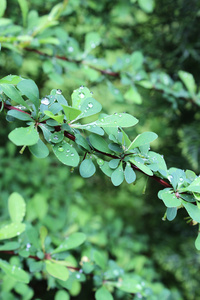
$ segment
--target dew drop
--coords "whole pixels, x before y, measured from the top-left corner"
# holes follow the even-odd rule
[[[84,99],[83,98],[85,97],[84,93],[79,93],[80,98]]]
[[[76,277],[78,279],[80,279],[81,275],[79,274],[77,274]]]
[[[54,140],[58,140],[58,136],[56,134],[53,138]]]
[[[74,154],[74,153],[72,153],[71,155],[73,158]]]
[[[71,46],[68,47],[68,52],[70,52],[70,53],[74,51],[74,48]]]
[[[86,129],[90,129],[92,127],[88,125],[87,127],[86,125]]]
[[[46,97],[45,97],[41,100],[41,104],[48,105],[49,105],[50,102],[48,98]]]
[[[97,159],[97,162],[99,166],[103,166],[104,165],[104,161],[101,159]]]
[[[62,146],[59,146],[58,149],[59,152],[63,152],[64,150]]]
[[[69,154],[70,150],[68,148],[66,152],[68,152]]]
[[[120,119],[122,116],[120,113],[119,115]]]
[[[61,95],[62,94],[62,90],[61,89],[57,89],[56,92],[56,94]]]
[[[180,178],[180,181],[183,182],[183,178]]]
[[[118,270],[114,270],[113,272],[115,276],[118,276],[119,275],[119,271]]]
[[[96,45],[93,41],[91,44],[91,48],[95,48],[96,46]]]
[[[92,108],[93,106],[94,105],[90,102],[88,105],[89,108]]]

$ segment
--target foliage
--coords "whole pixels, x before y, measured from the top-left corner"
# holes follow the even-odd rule
[[[130,32],[131,27],[137,28],[140,23],[148,26],[154,9],[158,20],[160,6],[153,1],[117,1],[114,7],[106,0],[99,3],[92,1],[66,1],[50,6],[48,0],[43,8],[36,1],[29,11],[28,1],[18,1],[22,16],[21,22],[14,11],[10,12],[4,0],[0,13],[4,18],[0,18],[2,57],[1,65],[5,70],[0,81],[0,99],[1,110],[7,121],[12,123],[12,129],[8,136],[10,141],[21,148],[20,153],[28,155],[26,148],[37,158],[50,159],[58,166],[51,153],[63,164],[71,167],[77,177],[76,166],[82,178],[89,178],[102,172],[114,186],[134,183],[136,187],[140,185],[140,173],[157,181],[166,188],[157,192],[166,207],[165,219],[172,220],[185,209],[188,221],[194,225],[200,223],[199,203],[200,185],[199,178],[193,171],[172,167],[168,168],[163,155],[149,149],[152,141],[159,148],[158,135],[164,138],[163,131],[158,121],[154,133],[145,117],[145,110],[149,112],[150,102],[146,100],[152,95],[155,99],[161,96],[163,101],[159,108],[167,107],[166,124],[179,125],[179,116],[183,117],[188,113],[197,123],[199,116],[197,109],[200,103],[200,96],[197,83],[191,73],[176,68],[176,76],[167,74],[159,65],[159,61],[146,55],[148,47],[143,49],[130,46],[131,37]],[[134,233],[130,226],[126,226],[122,216],[108,210],[103,218],[104,210],[100,209],[99,226],[91,217],[92,213],[86,205],[86,200],[80,199],[81,208],[70,200],[62,200],[63,187],[60,183],[60,200],[58,189],[51,209],[47,200],[52,194],[45,189],[39,194],[31,195],[32,199],[27,202],[28,188],[23,198],[17,191],[17,184],[13,193],[4,198],[4,217],[0,231],[1,251],[6,257],[0,261],[2,272],[3,299],[14,298],[13,291],[25,299],[31,299],[34,294],[34,282],[46,280],[49,289],[54,290],[52,297],[68,299],[85,293],[88,299],[91,287],[81,290],[81,283],[90,282],[94,288],[95,299],[125,299],[125,297],[151,299],[182,299],[175,285],[171,290],[159,283],[160,277],[151,261],[141,253],[148,246],[147,235],[134,236],[139,245],[130,243],[129,235]],[[178,145],[193,167],[197,171],[199,143],[195,123],[177,127],[180,141]],[[159,257],[155,251],[155,260],[166,272],[165,258]],[[80,19],[80,12],[86,14],[89,10],[91,18]],[[11,73],[20,73],[24,76],[7,75],[11,63]],[[196,249],[200,249],[199,234],[195,242]],[[140,204],[144,215],[149,205]],[[182,281],[182,276],[175,274],[175,280]],[[132,130],[139,118],[142,123]],[[191,292],[187,286],[184,293],[188,296]],[[128,26],[127,35],[123,34],[124,26]],[[61,208],[63,205],[67,210],[67,217]],[[131,261],[131,250],[135,255],[135,260]],[[42,9],[42,17],[38,14],[37,9]],[[43,179],[39,182],[35,179],[38,189]],[[68,185],[67,190],[73,193],[73,189]],[[113,104],[117,105],[117,114],[113,108]],[[122,41],[126,45],[122,51],[121,47]],[[8,197],[8,213],[5,207]],[[128,253],[128,258],[124,259],[124,253]],[[86,86],[93,86],[92,92]],[[144,113],[140,119],[140,110]],[[186,138],[186,132],[192,132]],[[44,96],[39,96],[39,89]],[[195,143],[191,144],[194,135]],[[7,260],[10,253],[13,257]],[[144,272],[143,267],[150,270]],[[101,98],[100,102],[94,98]]]

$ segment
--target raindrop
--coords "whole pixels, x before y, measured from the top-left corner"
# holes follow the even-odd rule
[[[13,266],[12,269],[12,273],[13,273],[16,267],[17,266]]]
[[[173,176],[171,174],[169,177],[168,175],[168,181],[169,179],[170,183],[173,178]]]
[[[88,105],[89,108],[92,108],[93,106],[94,105],[90,102]]]
[[[45,97],[41,100],[41,104],[48,105],[49,105],[50,102],[48,98],[46,97]]]
[[[81,84],[80,89],[83,89],[85,87],[82,85]]]
[[[97,159],[97,162],[99,166],[102,166],[104,163],[105,162],[101,159]]]
[[[59,152],[63,152],[64,150],[62,146],[59,146],[58,149]]]
[[[96,46],[96,45],[93,41],[91,44],[91,48],[95,48]]]
[[[142,289],[140,284],[137,284],[136,287],[141,290]]]
[[[53,138],[54,140],[58,140],[58,136],[56,134]]]
[[[119,117],[122,117],[121,113],[120,115],[119,113]]]
[[[62,90],[61,89],[57,89],[56,91],[56,95],[57,94],[61,95],[62,94]]]
[[[71,46],[68,47],[68,52],[73,52],[74,50],[75,49]]]
[[[77,274],[76,277],[78,279],[80,279],[81,275],[79,274]]]
[[[68,148],[66,152],[68,152],[69,154],[70,150]]]
[[[180,181],[183,182],[183,178],[180,178]]]
[[[74,153],[72,153],[71,156],[74,156]]]
[[[87,127],[86,125],[86,129],[90,129],[92,127],[88,125]]]
[[[26,251],[28,251],[31,246],[30,242],[29,244],[28,242],[26,246]]]
[[[104,119],[100,119],[101,122],[104,122]]]
[[[80,98],[84,99],[83,98],[85,97],[84,93],[79,93]]]
[[[114,270],[113,272],[115,276],[118,276],[119,274],[118,270]]]

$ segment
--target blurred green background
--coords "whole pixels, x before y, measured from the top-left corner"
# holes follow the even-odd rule
[[[154,291],[150,299],[184,299],[193,300],[200,299],[199,278],[200,256],[194,246],[194,241],[198,228],[189,226],[185,221],[186,214],[180,210],[177,217],[173,222],[161,221],[166,209],[157,196],[157,192],[162,188],[157,182],[138,174],[137,185],[128,185],[124,183],[119,187],[114,187],[106,176],[99,172],[88,180],[80,177],[78,171],[62,165],[51,155],[43,160],[36,159],[26,152],[21,156],[19,150],[6,138],[14,126],[5,120],[5,114],[0,114],[0,206],[2,213],[0,219],[3,223],[8,216],[7,201],[9,194],[16,191],[23,195],[27,203],[27,211],[26,220],[32,222],[37,229],[43,224],[47,228],[52,239],[60,230],[69,233],[80,230],[88,235],[88,243],[81,253],[76,253],[77,260],[93,247],[101,250],[123,268],[141,276]],[[193,74],[198,87],[200,76],[199,33],[200,3],[194,0],[180,0],[176,1],[166,0],[149,1],[150,6],[141,1],[131,0],[102,1],[86,0],[70,0],[66,10],[60,18],[58,26],[48,29],[55,36],[59,26],[67,36],[63,35],[63,42],[72,43],[78,49],[83,49],[86,34],[92,31],[98,32],[101,38],[101,44],[93,50],[91,57],[87,58],[89,62],[95,58],[99,60],[99,65],[117,72],[120,68],[120,61],[135,51],[141,52],[145,61],[134,76],[141,76],[141,71],[152,74],[157,72],[170,76],[174,81],[178,80],[178,71],[183,70]],[[138,88],[142,103],[136,103],[124,96],[128,86],[122,85],[122,79],[102,74],[81,64],[73,62],[51,60],[54,70],[48,62],[49,58],[24,50],[17,52],[2,48],[0,59],[0,75],[16,74],[33,79],[39,85],[41,98],[49,93],[52,88],[60,88],[68,101],[74,88],[84,85],[92,90],[94,98],[101,102],[104,112],[109,113],[126,111],[139,119],[139,125],[128,132],[132,138],[144,131],[155,131],[159,137],[151,148],[164,156],[168,166],[194,170],[198,175],[199,165],[199,124],[200,114],[198,106],[183,99],[168,97],[164,93],[151,89]],[[52,0],[30,0],[28,9],[37,11],[40,16],[47,14],[58,1]],[[12,19],[15,24],[22,25],[21,11],[17,1],[10,0],[4,17]],[[76,289],[71,299],[91,299],[91,281]],[[37,290],[33,282],[29,287],[35,289],[35,298],[51,299],[56,291],[47,291],[45,287]],[[132,299],[122,295],[116,294],[114,299]],[[60,55],[63,45],[55,51],[54,55]],[[70,59],[76,59],[68,52]],[[51,68],[51,77],[47,75]],[[43,206],[38,210],[38,203]],[[50,51],[53,46],[49,45]]]

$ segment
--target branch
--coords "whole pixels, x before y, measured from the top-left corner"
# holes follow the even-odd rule
[[[56,56],[50,55],[39,50],[26,47],[24,49],[29,52],[33,52],[40,55],[50,58],[56,57],[58,59],[70,62],[74,62],[74,63],[87,65],[89,68],[93,69],[102,74],[107,75],[118,78],[120,78],[121,73],[120,72],[116,72],[109,70],[101,69],[89,64],[86,61],[82,60],[71,59],[64,56],[54,55]],[[191,103],[197,105],[195,106],[199,106],[195,100],[191,98],[187,98],[182,96],[175,96],[180,99]],[[158,88],[157,89],[155,85],[151,89],[162,94],[166,92],[162,89]],[[172,96],[173,96],[173,92],[172,94],[168,93]]]
[[[132,163],[131,162],[131,167],[137,171],[138,171],[151,178],[155,180],[165,187],[173,187],[169,183],[155,175],[151,176],[145,173]],[[93,148],[91,148],[91,151],[94,151],[105,156],[107,156],[113,159],[117,159],[121,157],[104,152],[101,151],[97,149]],[[4,103],[4,107],[9,110],[17,110],[19,111],[27,114],[30,115],[30,114],[22,110],[10,105]],[[64,131],[64,133],[65,137],[66,137],[72,141],[75,142],[75,138],[76,139],[74,135],[66,131]],[[55,129],[56,131],[60,131],[61,129],[61,127],[60,126],[56,126]],[[46,122],[44,121],[45,122],[40,122],[42,123]]]

